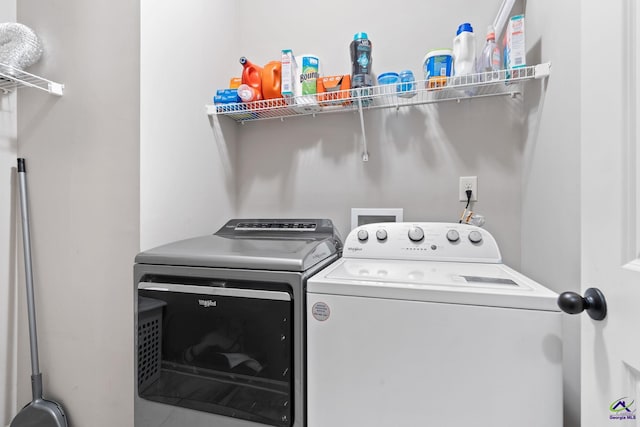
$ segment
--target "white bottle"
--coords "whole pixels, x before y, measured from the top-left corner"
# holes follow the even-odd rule
[[[243,102],[250,102],[255,101],[257,100],[256,89],[246,84],[242,84],[238,87],[237,92],[238,96],[242,101]]]
[[[475,34],[473,33],[473,29],[470,23],[463,23],[458,28],[456,37],[454,39],[453,48],[454,70],[454,76],[458,76],[472,74],[475,72],[476,46]]]
[[[499,71],[501,64],[500,51],[495,40],[495,30],[493,26],[489,24],[487,31],[486,42],[478,62],[478,72],[488,72]]]

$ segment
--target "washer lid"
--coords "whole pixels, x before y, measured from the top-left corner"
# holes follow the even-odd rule
[[[231,220],[215,234],[188,239],[171,243],[141,252],[135,259],[136,263],[162,265],[270,270],[302,272],[339,252],[341,248],[341,241],[330,220],[264,220]]]
[[[308,292],[313,293],[447,303],[555,311],[559,311],[557,304],[557,294],[503,264],[389,260],[351,259],[343,258],[310,279],[307,286]]]

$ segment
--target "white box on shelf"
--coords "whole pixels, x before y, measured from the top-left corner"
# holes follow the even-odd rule
[[[526,66],[525,24],[525,19],[524,15],[517,15],[510,18],[507,24],[506,37],[506,52],[505,57],[507,69],[512,69],[521,68]]]
[[[281,57],[282,68],[281,69],[281,92],[284,98],[290,101],[295,96],[294,85],[294,80],[296,73],[296,65],[295,58],[291,49],[283,49]]]

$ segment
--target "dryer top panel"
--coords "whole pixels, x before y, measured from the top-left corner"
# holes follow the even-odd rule
[[[331,220],[325,219],[232,219],[214,234],[178,241],[144,251],[137,255],[135,261],[144,264],[248,269],[303,272],[324,260],[340,253],[342,249],[341,239]]]

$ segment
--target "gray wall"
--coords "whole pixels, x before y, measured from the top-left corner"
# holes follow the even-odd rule
[[[15,334],[16,320],[15,265],[16,261],[15,254],[15,195],[14,191],[16,154],[17,150],[17,108],[16,101],[17,97],[15,93],[9,95],[0,95],[0,427],[8,424],[11,416],[15,410],[15,371],[16,355]],[[16,6],[15,0],[0,2],[0,23],[7,22],[15,22]]]
[[[235,127],[224,118],[214,124],[214,142],[224,155],[236,149],[237,158],[231,164],[231,181],[225,180],[234,198],[219,197],[220,209],[209,204],[196,215],[189,212],[176,216],[169,205],[178,192],[169,184],[155,187],[150,179],[141,191],[161,207],[142,214],[158,216],[156,222],[143,221],[143,246],[209,230],[215,221],[222,222],[229,203],[235,204],[230,213],[240,216],[322,216],[333,218],[344,235],[349,231],[350,207],[404,207],[406,220],[455,221],[463,208],[457,197],[458,176],[478,175],[480,199],[474,209],[487,217],[486,227],[497,237],[506,263],[557,291],[579,288],[579,225],[576,209],[579,203],[579,79],[577,55],[580,7],[577,1],[555,3],[544,0],[527,4],[528,60],[533,63],[550,61],[554,64],[547,88],[536,82],[526,84],[524,101],[498,98],[393,111],[365,112],[370,158],[368,164],[361,161],[360,131],[357,114],[346,114],[250,123]],[[280,0],[276,11],[271,3],[243,0],[234,3],[243,28],[221,39],[227,43],[209,43],[218,63],[211,75],[212,89],[225,86],[229,76],[241,74],[237,60],[242,54],[260,65],[277,58],[281,48],[292,48],[295,53],[315,53],[321,58],[323,75],[349,73],[348,45],[356,31],[367,31],[372,40],[375,73],[410,68],[420,77],[423,55],[430,49],[450,46],[458,23],[472,21],[481,47],[486,25],[493,20],[500,2],[492,4],[462,0],[440,4],[436,2],[403,3],[390,26],[388,15],[371,6],[331,0],[320,8],[289,0]],[[565,318],[565,426],[579,426],[579,318]],[[158,157],[158,147],[170,147],[164,161],[156,163],[156,177],[169,168],[186,168],[170,156],[183,156],[170,138],[161,137],[180,123],[142,124],[159,135],[151,139],[156,148],[142,151]],[[184,199],[189,205],[220,194],[220,183],[209,178],[210,171],[197,170],[190,182],[210,185]],[[181,130],[190,145],[213,141],[208,137],[196,141],[195,124]],[[148,34],[149,47],[158,50],[169,43],[155,32]],[[228,30],[229,9],[226,15],[210,15],[207,20],[218,22],[221,34]],[[201,29],[200,17],[190,17],[194,34],[208,38],[212,29]],[[175,98],[176,110],[193,108],[193,102],[184,95]],[[159,78],[167,69],[157,67],[144,73],[143,82]],[[158,19],[159,12],[143,16],[143,23]],[[220,158],[212,157],[213,168],[220,167]],[[263,26],[265,20],[284,24]],[[172,8],[167,9],[161,16],[173,14]]]
[[[522,271],[557,292],[580,290],[580,102],[580,4],[578,0],[565,1],[535,0],[527,4],[527,30],[528,60],[554,63],[546,92],[538,85],[529,86],[526,95],[527,122],[525,128],[526,145],[523,160],[522,203]],[[580,317],[564,316],[563,342],[564,346],[565,427],[580,426]]]
[[[34,71],[68,85],[63,99],[25,90],[18,99],[19,154],[28,158],[43,370],[47,395],[65,404],[75,426],[132,426],[132,316],[131,261],[141,241],[143,247],[213,230],[229,216],[325,216],[334,218],[344,234],[348,229],[350,207],[404,207],[406,220],[455,220],[463,207],[456,199],[458,175],[478,175],[480,199],[475,208],[487,217],[487,227],[498,239],[507,263],[556,290],[578,289],[579,241],[573,208],[578,207],[579,153],[577,79],[571,50],[580,43],[562,27],[579,8],[579,3],[530,2],[527,11],[531,60],[554,61],[553,73],[540,115],[541,90],[528,84],[526,100],[493,99],[366,114],[371,162],[361,163],[357,115],[348,114],[231,126],[225,120],[208,122],[202,108],[214,91],[240,72],[238,57],[244,55],[261,64],[278,57],[279,49],[290,46],[297,53],[316,53],[322,58],[325,75],[349,72],[348,45],[355,31],[367,31],[374,43],[375,72],[410,68],[419,75],[421,60],[428,49],[449,46],[459,22],[472,21],[481,40],[487,24],[493,19],[498,5],[458,0],[446,4],[417,2],[402,5],[398,26],[373,7],[330,0],[322,9],[342,11],[323,18],[322,29],[309,28],[319,15],[318,9],[289,0],[280,1],[277,11],[260,1],[174,3],[142,1],[142,27],[137,2],[55,1],[46,3],[24,0],[19,3],[18,19],[36,30],[45,39],[47,54]],[[20,336],[19,403],[29,400],[25,318],[22,312]],[[579,426],[579,377],[569,368],[567,426]],[[568,334],[566,358],[578,367],[578,347]],[[265,19],[290,25],[262,25]],[[364,13],[356,23],[349,17]],[[140,132],[142,156],[137,152]]]
[[[236,2],[191,0],[187,3],[149,0],[141,0],[141,169],[140,192],[141,220],[141,248],[145,249],[178,239],[213,232],[230,217],[234,216],[235,194],[235,125],[226,121],[209,123],[204,104],[211,103],[216,87],[225,87],[230,77],[239,66],[236,61],[227,61],[238,48],[232,41],[238,31],[237,24],[240,20]]]
[[[22,89],[18,101],[18,155],[26,157],[30,192],[33,248],[42,368],[46,395],[61,402],[69,414],[71,425],[98,427],[131,426],[133,414],[133,353],[132,260],[139,247],[139,41],[140,25],[139,2],[127,0],[55,0],[46,2],[22,0],[18,4],[17,19],[35,30],[45,42],[46,55],[31,71],[66,84],[65,97],[58,98],[32,90]],[[30,400],[29,362],[23,302],[21,298],[20,347],[18,401],[22,404]]]
[[[332,218],[345,235],[350,229],[350,208],[355,207],[402,207],[408,221],[457,221],[464,206],[458,199],[458,177],[469,175],[478,175],[479,199],[473,209],[487,217],[486,228],[494,234],[501,246],[505,262],[518,269],[520,263],[520,225],[522,150],[522,101],[505,98],[495,98],[399,110],[365,112],[370,159],[368,163],[361,162],[360,129],[358,115],[353,113],[244,124],[238,131],[237,206],[239,216],[320,216]],[[349,45],[355,32],[366,31],[373,43],[373,69],[377,73],[410,69],[422,80],[422,58],[429,50],[451,46],[458,24],[471,21],[477,34],[478,49],[482,48],[487,25],[494,20],[499,4],[461,0],[445,2],[408,2],[394,10],[393,21],[375,5],[363,7],[361,3],[329,0],[320,7],[291,0],[281,0],[276,14],[269,3],[243,0],[239,2],[245,23],[235,42],[236,46],[233,57],[221,58],[221,62],[235,62],[242,54],[260,65],[277,58],[281,48],[292,48],[295,54],[314,53],[320,57],[322,75],[350,73]],[[266,16],[292,25],[271,25],[267,33],[261,24]]]
[[[579,19],[566,19],[579,15],[579,1],[553,2],[543,0],[526,4],[528,59],[531,63],[553,62],[552,75],[546,88],[536,81],[526,84],[524,101],[505,99],[477,100],[460,104],[445,104],[395,112],[369,112],[365,117],[371,162],[360,162],[359,127],[357,115],[323,116],[265,123],[247,123],[238,131],[237,202],[239,216],[291,215],[296,216],[320,215],[333,218],[344,233],[349,229],[349,207],[405,207],[405,220],[454,221],[462,208],[456,198],[458,176],[478,175],[480,199],[474,209],[487,217],[486,228],[493,233],[500,244],[505,262],[559,292],[579,289],[580,226],[576,210],[579,205],[580,142],[579,127]],[[240,38],[241,53],[261,64],[275,58],[280,47],[290,47],[297,53],[316,53],[324,63],[324,74],[346,73],[349,69],[348,45],[354,31],[367,31],[373,42],[374,71],[380,72],[410,68],[417,74],[424,53],[431,48],[449,46],[457,24],[468,19],[475,26],[480,48],[487,23],[491,22],[497,10],[483,2],[459,1],[440,5],[433,2],[407,3],[398,25],[389,26],[387,15],[355,3],[329,2],[324,10],[340,9],[321,29],[304,31],[304,37],[292,38],[288,26],[270,29],[269,37],[261,37],[261,27],[247,25]],[[580,397],[579,318],[564,318],[565,426],[574,427],[580,425]],[[269,16],[269,4],[241,1],[242,16]],[[306,16],[307,9],[292,1],[281,1],[283,20]],[[361,16],[355,25],[350,17]]]

